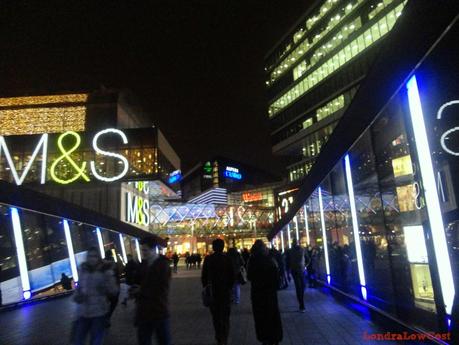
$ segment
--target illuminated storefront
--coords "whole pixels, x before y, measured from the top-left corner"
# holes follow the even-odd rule
[[[368,94],[389,86],[384,81],[372,90],[362,91],[361,98],[357,95],[356,107],[343,115],[344,122],[337,132],[340,136],[334,138],[333,143],[346,143],[346,135],[352,136],[353,143],[340,159],[332,159],[333,151],[346,150],[329,145],[318,161],[319,167],[313,171],[311,179],[317,178],[317,182],[304,182],[295,198],[299,204],[285,202],[295,213],[282,212],[286,225],[282,224],[281,231],[272,234],[276,243],[287,242],[287,232],[293,237],[296,224],[300,225],[300,238],[309,234],[309,243],[318,249],[317,264],[320,279],[334,290],[364,301],[407,325],[430,331],[447,331],[450,324],[454,298],[459,290],[459,210],[457,202],[459,187],[457,176],[459,169],[458,111],[459,107],[458,46],[459,25],[454,22],[446,32],[447,24],[443,26],[436,45],[422,53],[422,64],[414,63],[411,70],[397,76],[402,84],[394,87],[394,94],[389,94],[382,108],[375,109],[374,117],[363,132],[349,134],[348,124],[356,122],[355,113],[363,99],[369,101]],[[319,172],[325,164],[335,164],[334,168]],[[309,194],[303,194],[302,186]]]

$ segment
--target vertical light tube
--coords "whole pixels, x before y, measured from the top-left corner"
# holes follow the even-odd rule
[[[119,237],[121,247],[122,255],[124,263],[125,265],[127,262],[127,257],[125,247],[123,235],[120,232]]]
[[[416,78],[414,74],[406,84],[411,118],[415,141],[415,145],[419,162],[419,166],[423,183],[426,205],[427,209],[435,254],[437,267],[446,314],[451,315],[455,291],[451,265],[440,206],[434,172],[427,135],[419,92]]]
[[[283,230],[280,231],[281,242],[281,246],[282,254],[285,250],[284,241]]]
[[[360,239],[359,234],[359,225],[357,219],[354,190],[353,185],[349,156],[348,153],[345,157],[345,168],[347,185],[348,189],[350,206],[354,239],[357,261],[358,270],[361,289],[362,296],[364,300],[367,300],[367,293],[362,254]]]
[[[291,236],[290,231],[291,233],[290,224],[288,224],[287,227],[287,234],[288,248],[291,248]]]
[[[140,251],[140,247],[138,239],[135,239],[135,243],[136,253],[137,253],[138,259],[141,264],[142,260],[142,259]]]
[[[295,226],[295,232],[297,243],[300,244],[299,231],[298,226],[298,222],[297,217],[296,215],[293,219]]]
[[[27,300],[31,297],[31,290],[29,278],[28,273],[27,263],[24,246],[22,232],[19,215],[17,208],[11,208],[11,217],[13,228],[15,242],[20,274],[21,281],[23,293],[23,298]]]
[[[72,240],[69,225],[67,220],[63,218],[63,222],[64,232],[66,240],[69,257],[70,265],[74,282],[75,283],[77,283],[79,279],[77,267],[75,257]]]
[[[103,241],[100,228],[98,227],[97,226],[96,231],[98,242],[99,248],[102,260],[103,259],[105,259],[105,253]]]
[[[306,234],[307,244],[310,245],[310,238],[308,222],[308,216],[306,206],[306,204],[303,205],[304,216],[305,230]]]
[[[321,224],[322,231],[323,237],[323,243],[326,269],[327,281],[329,285],[331,281],[330,271],[329,260],[328,249],[328,245],[326,232],[324,214],[323,206],[322,193],[321,187],[318,188],[319,205]]]

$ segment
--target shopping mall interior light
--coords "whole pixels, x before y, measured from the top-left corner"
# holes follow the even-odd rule
[[[69,257],[70,265],[74,282],[77,283],[79,280],[78,272],[75,258],[72,240],[69,226],[68,221],[64,219],[63,222],[64,232],[66,240]]]
[[[113,177],[109,177],[101,176],[97,171],[94,160],[90,162],[90,166],[92,174],[98,179],[105,182],[110,182],[118,180],[125,176],[128,171],[129,167],[129,163],[127,159],[123,155],[116,153],[103,150],[99,148],[98,142],[100,135],[111,134],[117,134],[122,138],[123,144],[127,144],[128,142],[126,135],[121,131],[117,129],[112,128],[108,128],[97,133],[94,137],[92,143],[94,151],[98,154],[119,159],[123,165],[123,171],[119,174]]]
[[[330,285],[330,281],[331,283],[330,270],[329,260],[328,247],[327,236],[326,231],[324,213],[323,207],[322,192],[321,187],[318,188],[319,205],[321,224],[322,231],[323,237],[323,243],[325,258],[326,270],[327,280]]]
[[[344,159],[345,163],[345,168],[347,185],[348,189],[349,199],[352,221],[354,239],[358,270],[363,300],[367,300],[366,287],[365,289],[366,283],[364,271],[361,246],[359,232],[359,226],[357,216],[353,183],[350,162],[349,155],[347,154]]]
[[[30,290],[31,290],[29,278],[28,273],[27,262],[24,248],[22,232],[18,210],[17,208],[10,208],[11,216],[13,228],[14,237],[16,248],[17,258],[19,266],[19,269],[24,299],[28,299],[32,296]]]
[[[13,176],[14,180],[17,185],[21,185],[24,181],[29,171],[41,148],[42,152],[40,183],[43,184],[46,182],[46,170],[47,154],[48,138],[48,134],[43,134],[40,139],[31,156],[20,177],[19,177],[15,166],[4,138],[3,136],[0,136],[0,157],[3,152],[7,161],[10,170]]]
[[[104,259],[105,259],[105,253],[103,241],[100,228],[97,227],[96,230],[97,237],[98,241],[99,249],[101,254],[101,258]]]
[[[127,264],[127,257],[125,247],[123,235],[120,232],[119,237],[120,243],[124,264]]]
[[[406,84],[409,106],[415,141],[415,145],[419,161],[423,164],[419,164],[422,178],[427,209],[432,236],[436,259],[437,268],[439,276],[445,310],[448,315],[451,315],[455,291],[451,265],[445,233],[434,172],[423,114],[421,102],[416,76],[414,74]]]
[[[140,249],[139,240],[137,239],[135,239],[135,245],[136,251],[138,258],[139,263],[143,262],[142,261],[142,259]]]

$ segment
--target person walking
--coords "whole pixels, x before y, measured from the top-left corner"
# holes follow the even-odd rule
[[[88,250],[86,261],[80,266],[79,275],[79,281],[74,296],[74,300],[77,304],[77,319],[74,325],[73,339],[70,341],[75,345],[81,345],[85,344],[86,337],[90,334],[90,345],[98,345],[102,344],[105,332],[106,316],[110,309],[110,298],[119,294],[119,289],[112,271],[105,266],[101,258],[97,248],[93,247]]]
[[[111,319],[112,315],[118,304],[120,291],[120,275],[121,277],[120,271],[115,261],[111,250],[107,250],[105,253],[105,258],[103,261],[104,265],[104,269],[110,270],[115,278],[116,283],[118,287],[118,292],[116,295],[110,296],[110,308],[107,314],[106,321],[106,326],[108,329],[111,325]]]
[[[125,278],[125,282],[129,289],[135,282],[135,279],[137,272],[139,264],[134,260],[132,255],[128,253],[127,257],[127,261],[126,265],[124,269]],[[128,295],[125,295],[124,299],[123,299],[122,303],[125,307],[127,305]]]
[[[228,340],[230,324],[230,316],[231,294],[235,276],[233,266],[229,257],[223,253],[224,245],[224,241],[220,239],[215,239],[212,243],[213,253],[205,258],[203,265],[202,274],[201,278],[203,287],[211,286],[212,300],[210,307],[215,333],[215,337],[218,345],[224,345],[228,344]]]
[[[169,261],[165,256],[159,255],[156,251],[158,244],[155,237],[146,237],[140,241],[143,260],[139,267],[136,277],[136,284],[131,287],[129,291],[130,295],[136,298],[136,305],[135,324],[137,328],[138,345],[151,345],[154,332],[159,345],[171,345],[170,324],[169,299],[171,272]]]
[[[196,256],[197,263],[198,269],[201,269],[202,257],[200,253],[197,253]]]
[[[173,266],[173,271],[174,273],[178,273],[178,267],[179,259],[180,259],[178,254],[176,253],[178,252],[174,252],[173,256],[172,254]]]
[[[303,313],[305,312],[304,297],[305,283],[304,279],[305,263],[305,250],[298,244],[296,240],[292,240],[292,249],[289,249],[287,258],[290,271],[293,278],[296,292],[297,299],[299,304],[299,311]]]
[[[235,305],[240,303],[240,291],[241,281],[242,271],[243,269],[245,272],[244,263],[241,255],[235,247],[229,249],[227,254],[230,259],[233,266],[233,270],[235,275],[234,278],[234,283],[232,289],[232,301]]]
[[[275,345],[281,343],[283,336],[282,325],[278,303],[277,292],[280,282],[280,277],[276,261],[270,256],[267,248],[262,240],[257,240],[252,247],[251,254],[248,264],[248,279],[251,283],[251,299],[257,339],[264,345]]]
[[[64,273],[62,273],[60,283],[63,289],[67,291],[72,290],[72,280]]]

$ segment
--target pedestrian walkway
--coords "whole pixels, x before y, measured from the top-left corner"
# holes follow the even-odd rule
[[[303,314],[298,313],[294,290],[290,288],[279,293],[284,333],[283,345],[347,345],[372,344],[387,345],[396,343],[383,341],[371,342],[363,339],[363,333],[381,333],[382,331],[370,321],[363,318],[344,306],[340,305],[331,297],[315,289],[307,289],[305,299],[307,312]],[[0,313],[0,345],[59,345],[68,343],[74,307],[70,297],[65,297]],[[186,271],[182,269],[173,277],[171,294],[172,326],[173,345],[214,345],[212,324],[209,311],[201,305],[199,271],[195,270]],[[242,288],[241,304],[232,308],[231,322],[230,345],[257,345],[251,311],[249,284]],[[117,345],[136,344],[135,330],[133,326],[133,304],[131,300],[127,307],[119,305],[113,317],[112,326],[104,344]]]

